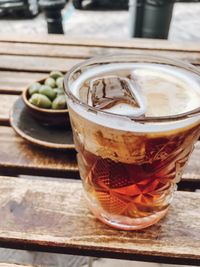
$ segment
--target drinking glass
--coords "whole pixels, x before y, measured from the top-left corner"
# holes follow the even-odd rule
[[[81,98],[77,96],[78,86],[80,79],[84,80],[84,76],[90,72],[90,78],[99,79],[107,75],[125,75],[125,71],[120,69],[120,63],[135,64],[154,64],[157,69],[167,67],[171,68],[171,74],[180,72],[188,77],[192,89],[194,80],[196,88],[200,91],[200,74],[197,68],[189,64],[179,61],[155,56],[131,55],[117,55],[105,56],[93,58],[77,65],[70,70],[65,77],[64,84],[70,118],[77,155],[79,169],[85,196],[89,207],[95,216],[103,222],[115,228],[131,230],[144,228],[157,222],[165,215],[173,198],[173,194],[180,179],[187,161],[200,133],[200,103],[189,111],[179,114],[163,116],[131,116],[112,113],[105,109],[101,109],[84,101],[90,89],[88,83],[82,83]],[[100,76],[95,71],[100,66],[105,66],[105,72]],[[113,64],[118,67],[112,69]]]

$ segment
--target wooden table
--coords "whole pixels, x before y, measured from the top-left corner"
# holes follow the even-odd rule
[[[68,39],[63,36],[33,37],[13,36],[0,36],[0,171],[0,246],[4,247],[82,255],[158,262],[200,265],[200,194],[196,192],[186,192],[180,191],[176,192],[174,201],[167,216],[159,223],[144,230],[130,232],[114,230],[96,220],[89,212],[84,201],[74,152],[49,150],[32,145],[15,134],[9,123],[9,111],[14,102],[26,86],[37,79],[43,78],[51,70],[58,69],[65,72],[75,64],[92,56],[99,54],[129,52],[133,53],[162,55],[181,59],[192,63],[198,66],[200,62],[200,44],[191,43],[185,44],[177,44],[162,40],[140,40],[114,41],[87,39]],[[188,166],[185,171],[179,189],[186,191],[193,191],[200,188],[200,169],[199,165],[200,151],[200,144],[197,144]],[[64,179],[62,178],[79,178],[77,179]],[[23,177],[18,175],[32,175]]]

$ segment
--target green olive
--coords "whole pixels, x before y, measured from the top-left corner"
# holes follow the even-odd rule
[[[60,77],[56,79],[56,83],[57,87],[64,89],[63,88],[63,82],[64,78],[62,77]]]
[[[49,86],[53,88],[57,87],[56,86],[56,81],[52,78],[47,78],[44,83],[44,84]]]
[[[51,108],[52,103],[51,102],[47,96],[41,94],[35,93],[37,94],[33,94],[29,100],[30,103],[38,107],[43,108]]]
[[[39,93],[46,96],[51,100],[54,100],[56,96],[56,93],[50,86],[46,85],[42,85],[40,88]]]
[[[64,95],[58,95],[54,100],[52,104],[52,109],[65,109],[66,107],[66,100]]]
[[[61,88],[54,88],[53,91],[55,91],[57,95],[63,95],[64,94],[64,90]]]
[[[58,77],[62,77],[64,75],[59,71],[52,71],[49,76],[54,79],[56,80]]]
[[[41,86],[41,84],[37,82],[36,82],[32,84],[31,84],[29,88],[28,87],[28,92],[30,96],[36,93],[38,93]]]

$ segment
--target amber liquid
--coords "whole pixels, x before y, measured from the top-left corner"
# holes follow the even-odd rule
[[[84,186],[89,201],[94,203],[96,207],[106,214],[129,218],[143,218],[167,209],[170,203],[176,183],[180,180],[183,169],[193,148],[194,142],[198,139],[199,133],[199,126],[195,127],[176,133],[161,136],[149,137],[142,137],[145,144],[145,155],[141,155],[141,159],[134,163],[129,164],[107,158],[103,158],[92,153],[86,150],[84,146],[79,139],[75,132],[74,134],[76,145],[78,149],[78,159],[80,171]],[[140,153],[144,153],[142,146]],[[96,213],[93,208],[94,213]]]

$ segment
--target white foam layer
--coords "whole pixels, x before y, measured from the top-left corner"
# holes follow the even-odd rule
[[[142,89],[142,91],[145,96],[147,100],[148,105],[147,109],[146,116],[166,116],[177,115],[183,113],[188,112],[199,107],[200,105],[200,85],[199,81],[195,80],[195,77],[185,72],[181,72],[176,69],[172,69],[161,66],[153,66],[150,68],[143,68],[137,69],[132,72],[132,76],[136,78]]]
[[[134,132],[143,133],[165,132],[187,127],[187,126],[195,124],[200,121],[200,115],[183,120],[174,121],[170,122],[162,123],[139,123],[129,119],[130,118],[124,117],[115,117],[98,113],[96,114],[81,107],[77,104],[71,101],[68,101],[68,106],[73,109],[75,113],[80,114],[78,115],[94,123],[110,128],[118,130]],[[90,139],[89,142],[91,141]]]

